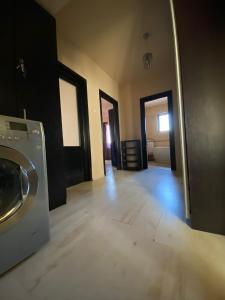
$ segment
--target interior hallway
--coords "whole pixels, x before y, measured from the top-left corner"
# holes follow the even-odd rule
[[[224,255],[225,251],[225,237],[191,230],[183,221],[183,211],[181,187],[180,180],[173,175],[169,169],[153,167],[147,170],[138,172],[130,172],[120,171],[108,172],[106,178],[93,182],[83,183],[72,188],[68,192],[68,204],[51,212],[51,241],[37,253],[1,278],[0,285],[0,296],[1,300],[11,299],[16,300],[25,299],[84,300],[161,300],[200,300],[225,299],[225,291],[224,287],[225,273]]]

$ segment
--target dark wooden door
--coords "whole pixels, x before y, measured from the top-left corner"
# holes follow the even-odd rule
[[[56,34],[56,26],[55,19],[37,4],[33,1],[27,0],[15,1],[15,13],[16,35],[15,43],[16,53],[16,63],[24,65],[18,70],[17,79],[17,92],[19,100],[20,110],[20,117],[24,116],[22,112],[24,108],[28,119],[35,120],[43,122],[45,132],[48,178],[50,210],[66,202],[66,195],[64,171],[62,133],[60,103],[58,80]]]
[[[64,165],[66,177],[66,183],[67,187],[69,187],[85,181],[85,166],[84,161],[85,159],[83,146],[81,141],[82,139],[82,134],[81,130],[82,126],[82,120],[79,102],[78,96],[80,88],[79,82],[77,84],[74,82],[72,83],[65,79],[65,76],[64,79],[60,79],[60,86],[61,94],[60,92],[61,102],[61,110],[62,118],[64,149]],[[64,94],[65,85],[70,87],[71,94],[68,93]],[[68,110],[64,111],[64,108],[67,104],[70,108],[69,112]],[[66,119],[70,118],[70,124],[67,126]]]
[[[86,80],[71,70],[67,67],[60,63],[59,64],[59,76],[61,80],[65,81],[67,85],[74,87],[74,101],[76,106],[75,109],[77,112],[77,124],[71,124],[75,125],[71,131],[69,127],[63,130],[69,130],[69,134],[72,136],[75,135],[75,129],[78,128],[79,141],[78,141],[72,145],[73,143],[69,146],[65,143],[65,132],[64,135],[64,144],[63,148],[64,154],[64,163],[65,161],[64,169],[66,177],[66,183],[67,187],[69,187],[84,181],[88,181],[92,179],[91,164],[90,142],[89,129],[88,104],[87,106],[87,87]],[[67,102],[67,99],[61,99],[61,110],[62,108],[62,100]],[[61,89],[61,98],[63,93]],[[63,117],[67,118],[67,114]],[[73,122],[76,122],[75,118]]]
[[[0,38],[1,42],[0,51],[1,64],[0,79],[0,114],[4,115],[13,116],[18,116],[19,111],[16,94],[16,87],[15,83],[16,71],[15,46],[15,29],[14,10],[13,1],[4,1],[1,3],[0,16]]]
[[[102,99],[103,99],[113,104],[113,112],[111,112],[111,117],[109,112],[109,118],[111,118],[111,122],[111,126],[109,121],[109,124],[111,128],[112,126],[113,134],[112,138],[113,140],[113,154],[111,151],[111,158],[113,166],[116,166],[118,170],[120,170],[122,166],[121,158],[120,135],[119,117],[118,102],[110,96],[104,92],[100,90],[99,91],[99,99],[100,101],[101,119],[103,125],[102,108]],[[104,166],[104,172],[106,175],[105,159],[106,159],[104,154],[103,156]],[[102,131],[103,135],[103,139],[104,137],[104,131]],[[104,153],[104,146],[103,148],[103,155]],[[116,157],[112,158],[112,156],[113,155]]]
[[[64,159],[65,165],[66,183],[67,187],[69,187],[85,181],[84,162],[84,160],[83,151],[81,147],[64,147]]]
[[[111,142],[111,156],[112,166],[117,167],[117,149],[116,128],[115,111],[116,110],[112,109],[108,111],[109,115],[109,124],[110,128]]]
[[[224,120],[225,110],[225,62],[224,58],[225,48],[225,44],[224,40],[225,34],[224,1],[192,0],[174,0],[177,25],[183,86],[183,97],[184,101],[188,167],[190,194],[191,220],[192,227],[201,230],[217,233],[225,234],[225,186],[224,182],[225,174],[225,124]]]

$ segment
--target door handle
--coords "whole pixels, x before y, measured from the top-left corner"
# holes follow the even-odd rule
[[[23,77],[26,78],[27,72],[26,73],[25,63],[23,58],[20,58],[19,61],[19,63],[16,67],[16,69],[20,71]]]
[[[25,198],[26,199],[29,192],[29,182],[27,174],[25,170],[20,166],[20,171],[21,179],[20,177],[21,183],[21,191],[22,197],[21,201],[24,202]]]

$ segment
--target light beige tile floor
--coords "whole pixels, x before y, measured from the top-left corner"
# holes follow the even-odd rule
[[[114,173],[109,170],[106,178],[94,182],[84,183],[68,190],[68,204],[51,212],[51,241],[37,253],[0,278],[0,300],[7,300],[31,299],[36,300],[141,300],[214,300],[225,299],[225,237],[191,230],[185,223],[183,219],[183,206],[180,179],[175,177],[169,169],[153,167],[151,169],[139,172],[132,172],[118,171]]]
[[[148,161],[148,166],[151,167],[155,167],[153,166],[158,167],[171,168],[170,163],[163,162],[165,163],[162,162],[160,163],[161,162],[152,161]]]

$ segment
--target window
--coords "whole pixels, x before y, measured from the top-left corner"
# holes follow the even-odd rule
[[[159,114],[158,117],[158,127],[160,132],[165,132],[170,130],[169,121],[169,114],[167,113],[162,113],[164,114]]]
[[[107,148],[110,148],[111,146],[111,138],[110,127],[108,123],[106,126],[106,140]]]

